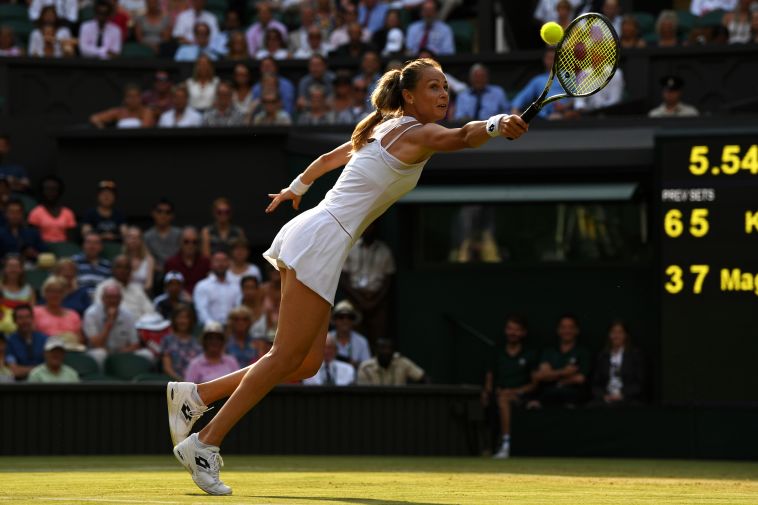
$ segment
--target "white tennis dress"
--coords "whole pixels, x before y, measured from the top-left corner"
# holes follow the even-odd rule
[[[382,214],[402,196],[414,188],[428,159],[416,164],[406,164],[387,152],[391,145],[407,131],[422,124],[417,122],[407,127],[385,146],[380,145],[384,136],[402,125],[416,121],[414,117],[404,116],[385,121],[375,128],[369,143],[353,154],[334,186],[317,206],[302,213],[285,224],[275,238],[271,246],[263,255],[276,269],[285,268],[293,270],[300,281],[333,305],[341,271],[349,251],[369,224]]]

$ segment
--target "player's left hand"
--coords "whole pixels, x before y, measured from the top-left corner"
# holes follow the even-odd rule
[[[292,205],[295,210],[299,210],[300,201],[302,197],[294,194],[289,188],[284,188],[277,194],[270,194],[268,195],[272,200],[265,210],[266,213],[271,213],[283,202],[288,200],[292,200]]]
[[[499,127],[500,135],[510,139],[516,139],[528,131],[529,126],[519,115],[509,115],[504,117],[500,120]]]

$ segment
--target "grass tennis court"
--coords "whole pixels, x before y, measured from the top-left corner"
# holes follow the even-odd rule
[[[758,504],[758,463],[642,460],[514,458],[503,462],[479,458],[265,457],[228,456],[222,478],[235,490],[231,497],[213,497],[202,494],[169,455],[142,457],[7,457],[0,460],[0,502],[16,504],[197,504],[301,504],[420,505],[443,504],[569,504],[576,505],[657,504]]]

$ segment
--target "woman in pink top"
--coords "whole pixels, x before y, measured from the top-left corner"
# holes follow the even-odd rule
[[[40,231],[43,241],[50,243],[67,241],[71,230],[76,229],[77,223],[73,212],[68,208],[61,205],[59,201],[64,189],[62,180],[54,176],[49,176],[42,179],[41,189],[42,202],[31,211],[28,218],[29,224],[36,226]]]
[[[83,338],[81,330],[81,317],[74,311],[63,307],[62,303],[66,286],[65,280],[57,276],[51,276],[44,282],[41,291],[45,301],[45,305],[38,305],[34,307],[35,326],[37,330],[50,336],[58,336],[69,344],[83,344]]]
[[[203,348],[203,354],[192,359],[189,363],[185,372],[185,380],[195,382],[202,382],[215,379],[236,371],[240,369],[240,365],[234,357],[224,352],[226,341],[226,336],[220,323],[209,321],[205,326],[204,331],[201,337],[201,344]]]

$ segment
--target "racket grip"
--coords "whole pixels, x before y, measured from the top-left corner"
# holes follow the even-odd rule
[[[521,115],[521,119],[528,123],[539,113],[541,109],[541,105],[537,102],[533,102]],[[508,137],[508,140],[513,140],[513,138]]]

